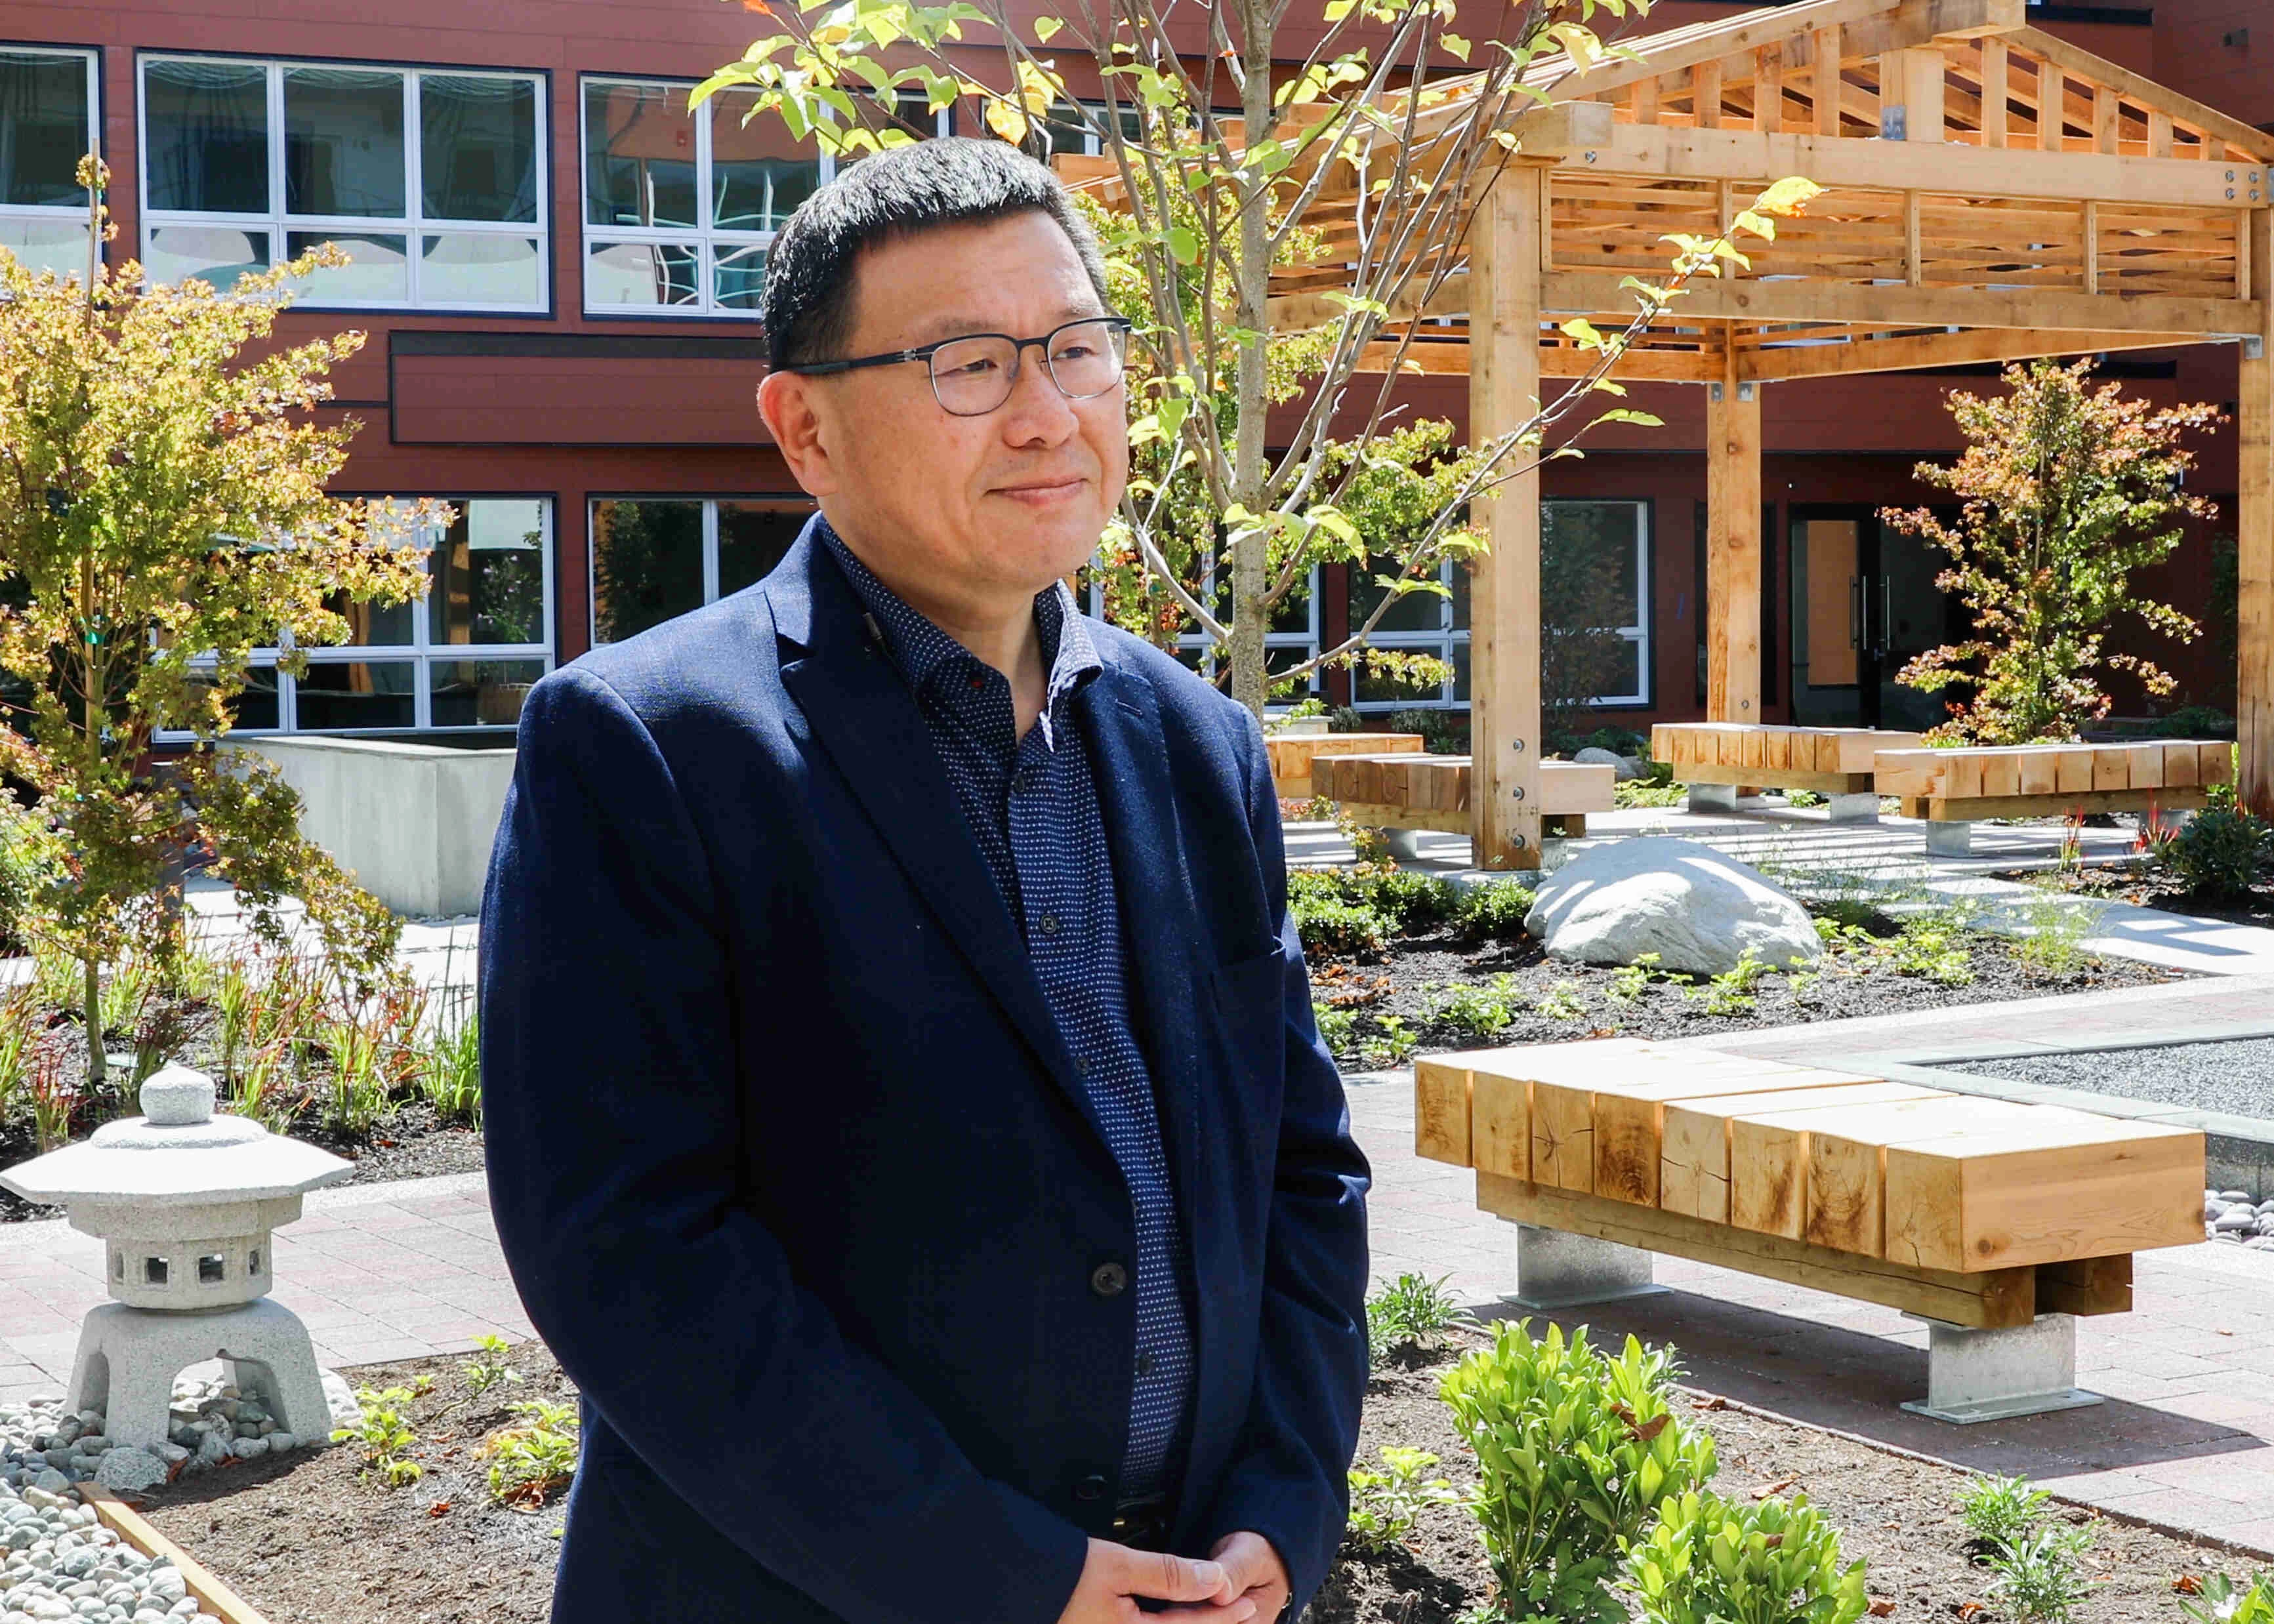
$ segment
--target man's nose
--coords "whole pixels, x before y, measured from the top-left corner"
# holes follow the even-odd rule
[[[1039,343],[1022,348],[1009,397],[1000,410],[1006,440],[1014,445],[1058,444],[1069,438],[1080,423],[1073,402],[1058,389],[1047,365],[1045,349]]]

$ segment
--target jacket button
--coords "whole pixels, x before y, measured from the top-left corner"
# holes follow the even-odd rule
[[[1103,1297],[1111,1297],[1118,1295],[1127,1285],[1127,1270],[1118,1262],[1108,1262],[1097,1266],[1089,1276],[1092,1291]]]
[[[1081,1478],[1074,1486],[1073,1493],[1080,1501],[1093,1502],[1101,1500],[1106,1492],[1107,1482],[1102,1474],[1092,1474]]]

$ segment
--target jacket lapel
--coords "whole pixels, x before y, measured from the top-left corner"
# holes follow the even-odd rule
[[[1190,1235],[1198,1154],[1197,1039],[1193,1006],[1198,981],[1191,946],[1201,938],[1187,875],[1174,856],[1181,848],[1156,697],[1149,680],[1119,663],[1116,650],[1102,646],[1103,670],[1078,696],[1112,858],[1132,988],[1131,1008],[1145,1040],[1178,1203]]]
[[[782,681],[907,876],[1058,1086],[1096,1132],[1104,1136],[1003,900],[994,886],[913,698],[888,657],[870,640],[852,590],[812,538],[810,527],[768,585],[779,636],[802,648],[783,650]]]

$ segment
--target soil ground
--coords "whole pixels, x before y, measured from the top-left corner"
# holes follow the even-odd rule
[[[2200,897],[2186,886],[2135,868],[2087,868],[2067,874],[2038,870],[2005,874],[1996,876],[2077,895],[2123,902],[2201,919],[2263,928],[2274,928],[2274,885],[2262,883],[2244,897],[2215,900]]]
[[[277,1624],[540,1624],[548,1613],[562,1511],[558,1493],[536,1510],[500,1507],[487,1499],[478,1448],[483,1435],[513,1421],[504,1404],[530,1396],[568,1402],[573,1391],[540,1345],[523,1345],[510,1357],[523,1380],[469,1399],[462,1357],[356,1368],[349,1376],[358,1386],[402,1386],[422,1372],[435,1377],[434,1390],[409,1407],[423,1479],[395,1490],[365,1477],[353,1445],[240,1464],[143,1496],[144,1515]],[[1807,1494],[1841,1529],[1845,1553],[1865,1560],[1869,1593],[1901,1620],[2003,1624],[1984,1568],[1971,1562],[1952,1498],[1969,1474],[1696,1395],[1682,1412],[1714,1435],[1721,1464],[1715,1487],[1732,1496],[1774,1483]],[[1309,1624],[1449,1624],[1489,1595],[1490,1575],[1473,1524],[1458,1507],[1427,1509],[1406,1547],[1382,1555],[1346,1545],[1306,1617]],[[2090,1532],[2083,1571],[2095,1582],[2075,1624],[2179,1624],[2174,1582],[2183,1575],[2240,1574],[2245,1564],[2220,1552],[2066,1506],[2057,1514]],[[1440,1376],[1472,1333],[1429,1364],[1383,1372],[1368,1387],[1358,1459],[1374,1462],[1386,1444],[1423,1447],[1441,1457],[1437,1473],[1462,1490],[1477,1481],[1472,1462],[1435,1393]]]

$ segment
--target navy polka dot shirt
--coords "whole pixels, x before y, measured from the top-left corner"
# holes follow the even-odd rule
[[[1134,1274],[1137,1327],[1133,1389],[1119,1492],[1126,1502],[1169,1490],[1171,1456],[1187,1404],[1193,1361],[1185,1291],[1190,1262],[1172,1197],[1151,1080],[1133,1030],[1113,868],[1090,762],[1069,701],[1102,667],[1094,645],[1063,583],[1036,596],[1034,610],[1048,676],[1044,710],[1023,739],[1018,736],[1010,683],[883,584],[823,522],[817,531],[881,630],[888,652],[910,686],[992,879],[1025,943],[1049,1007],[1068,1045],[1133,1200],[1138,1245]]]

